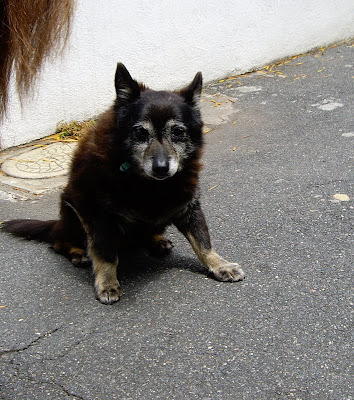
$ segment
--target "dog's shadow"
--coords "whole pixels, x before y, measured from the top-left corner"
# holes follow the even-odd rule
[[[121,253],[119,259],[119,264],[117,270],[117,277],[123,288],[124,296],[134,297],[142,290],[145,285],[158,280],[160,276],[175,269],[188,271],[199,275],[207,276],[208,274],[206,270],[200,262],[192,255],[188,256],[180,254],[176,251],[173,251],[167,255],[159,257],[154,257],[147,254],[142,250],[138,249],[133,252]],[[93,287],[94,283],[94,277],[92,271],[92,265],[89,263],[79,266],[69,265],[71,272],[65,267],[66,273],[73,275],[82,282]]]
[[[191,256],[190,257],[181,255],[177,252],[172,252],[166,256],[156,257],[145,254],[143,251],[138,251],[133,254],[123,254],[120,259],[120,264],[118,270],[118,276],[125,280],[134,280],[135,277],[139,277],[143,275],[149,275],[152,273],[158,273],[160,274],[172,269],[177,268],[181,270],[187,270],[194,273],[206,274],[205,270],[199,261]]]
[[[119,280],[123,286],[128,288],[130,292],[138,292],[145,283],[149,283],[158,280],[160,276],[176,269],[184,271],[188,271],[196,274],[207,275],[206,270],[198,260],[191,255],[190,257],[181,254],[176,251],[172,251],[170,254],[160,257],[154,257],[146,254],[142,251],[137,251],[133,254],[131,253],[123,254],[120,259],[120,264],[118,268],[117,275]]]

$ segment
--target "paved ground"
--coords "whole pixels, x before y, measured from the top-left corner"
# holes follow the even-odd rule
[[[215,246],[225,257],[242,263],[248,279],[241,283],[220,283],[206,277],[186,241],[173,229],[169,233],[176,245],[172,255],[162,261],[136,254],[124,259],[119,274],[125,293],[120,302],[112,306],[104,306],[94,299],[91,271],[74,267],[43,244],[28,242],[0,233],[1,399],[182,399],[215,400],[293,399],[346,400],[353,399],[351,338],[352,332],[353,199],[353,114],[353,45],[345,45],[297,58],[267,70],[209,85],[202,103],[208,103],[207,113],[205,167],[202,175],[203,203]],[[17,217],[54,218],[57,214],[58,191],[40,197],[13,190],[4,185],[1,189],[0,220]]]

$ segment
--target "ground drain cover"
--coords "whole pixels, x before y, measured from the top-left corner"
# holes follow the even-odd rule
[[[38,179],[54,177],[66,175],[68,172],[72,155],[77,143],[75,142],[60,142],[46,145],[45,145],[29,150],[6,159],[1,166],[2,171],[9,176],[17,178],[28,179]]]

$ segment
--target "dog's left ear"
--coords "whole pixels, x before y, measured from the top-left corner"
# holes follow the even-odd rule
[[[133,79],[127,69],[122,63],[118,63],[115,75],[115,86],[117,98],[119,104],[125,104],[134,100],[140,96],[140,87],[137,81]]]
[[[193,106],[198,106],[201,94],[202,88],[203,83],[202,74],[201,72],[198,72],[195,76],[192,82],[187,86],[179,91],[180,96],[184,98],[187,103]]]

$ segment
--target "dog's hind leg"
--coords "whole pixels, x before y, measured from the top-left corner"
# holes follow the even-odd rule
[[[75,209],[65,198],[63,193],[60,214],[60,219],[56,224],[53,230],[53,235],[55,238],[53,245],[53,249],[58,253],[63,255],[71,261],[76,266],[87,266],[90,262],[87,253],[86,235],[80,217]]]
[[[179,230],[185,235],[199,259],[206,267],[211,274],[218,280],[223,281],[236,282],[244,279],[245,274],[239,264],[230,262],[224,259],[212,248],[207,225],[201,207],[200,202],[197,200],[190,205],[186,213],[174,221],[174,223]]]
[[[152,238],[148,244],[148,246],[149,254],[156,257],[163,256],[169,254],[174,246],[172,242],[168,239],[162,235],[158,234],[152,236]]]
[[[60,240],[56,240],[53,245],[54,251],[64,256],[70,260],[72,264],[76,266],[83,267],[88,266],[91,262],[88,256],[87,251],[84,247],[84,245],[80,247],[76,247],[72,242]]]

